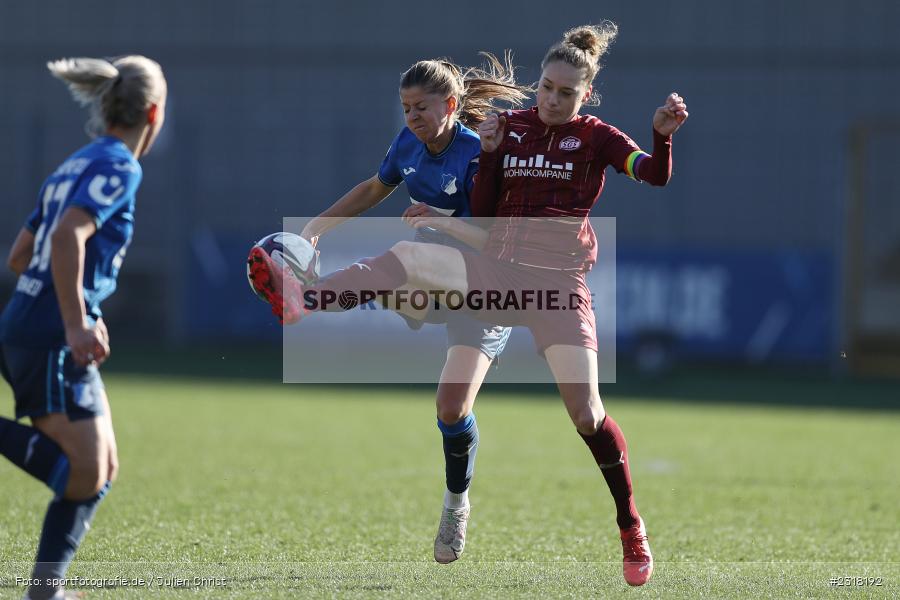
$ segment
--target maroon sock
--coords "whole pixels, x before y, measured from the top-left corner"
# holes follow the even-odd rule
[[[604,477],[615,502],[617,513],[616,519],[620,529],[626,529],[638,523],[639,516],[634,502],[630,472],[627,457],[627,446],[623,433],[611,416],[607,415],[595,434],[589,436],[581,435],[590,450]]]
[[[378,299],[379,294],[385,294],[404,285],[409,278],[403,265],[394,253],[389,251],[377,257],[362,259],[350,266],[323,277],[314,285],[304,290],[304,301],[307,309],[334,312],[352,309],[359,305]]]

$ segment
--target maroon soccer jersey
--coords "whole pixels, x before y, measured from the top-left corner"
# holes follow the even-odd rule
[[[670,152],[671,138],[655,135],[653,156],[647,155],[625,134],[591,115],[580,115],[564,125],[547,126],[539,119],[537,109],[507,111],[504,137],[496,152],[481,152],[479,170],[471,197],[473,217],[499,217],[491,228],[489,240],[482,252],[501,261],[548,269],[588,271],[596,260],[596,237],[587,217],[603,188],[605,168],[609,166],[636,179],[643,179],[652,184],[664,185],[671,171]]]

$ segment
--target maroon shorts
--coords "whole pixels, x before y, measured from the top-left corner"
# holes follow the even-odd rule
[[[465,309],[480,320],[504,326],[524,326],[530,328],[540,355],[551,345],[571,345],[597,350],[596,328],[591,296],[583,272],[545,269],[502,262],[490,257],[463,251],[467,274],[468,292]]]

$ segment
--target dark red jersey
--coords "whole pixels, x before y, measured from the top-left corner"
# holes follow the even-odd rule
[[[580,115],[570,123],[548,127],[538,118],[537,108],[505,112],[506,124],[502,143],[494,153],[481,152],[478,172],[471,196],[473,217],[498,217],[491,228],[489,240],[482,253],[502,261],[527,266],[559,270],[589,270],[596,260],[596,237],[587,217],[603,188],[605,168],[609,166],[636,179],[656,185],[665,185],[671,173],[670,138],[654,133],[654,152],[652,156],[645,153],[625,134],[591,115]]]

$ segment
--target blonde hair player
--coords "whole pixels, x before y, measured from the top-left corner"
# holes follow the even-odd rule
[[[132,236],[136,192],[143,176],[138,160],[150,150],[164,122],[167,85],[159,64],[145,57],[133,55],[114,59],[70,58],[47,63],[51,74],[67,85],[76,101],[90,109],[89,133],[98,137],[65,160],[44,182],[36,206],[16,238],[8,258],[8,266],[19,276],[15,291],[0,317],[0,371],[14,392],[16,421],[0,418],[0,453],[26,472],[45,483],[54,493],[44,520],[27,600],[75,598],[60,585],[102,499],[107,493],[118,471],[118,458],[108,399],[98,369],[109,354],[109,336],[99,306],[115,289],[117,276]],[[31,420],[31,427],[17,422],[25,417]]]
[[[515,85],[510,54],[503,61],[485,52],[486,67],[462,69],[448,60],[424,60],[413,64],[401,77],[399,95],[407,124],[393,141],[376,175],[356,186],[305,227],[302,235],[313,242],[344,220],[361,214],[380,203],[404,181],[412,201],[403,214],[404,219],[416,219],[424,224],[416,230],[416,241],[470,249],[472,226],[466,227],[460,218],[471,216],[469,196],[477,170],[480,142],[473,130],[494,110],[497,101],[519,106],[526,97],[525,89]],[[445,461],[446,486],[438,531],[434,544],[434,557],[437,562],[448,563],[457,560],[464,551],[466,528],[470,512],[468,492],[473,475],[479,434],[473,408],[476,397],[491,364],[504,349],[510,333],[510,328],[490,325],[458,312],[446,314],[447,352],[436,395],[437,422],[442,438]],[[421,321],[406,318],[412,328],[421,327]],[[414,317],[422,317],[410,309],[409,314]]]
[[[579,113],[583,105],[593,99],[592,82],[599,69],[599,61],[618,32],[614,24],[606,22],[598,26],[583,26],[570,30],[544,56],[535,107],[488,117],[479,127],[481,146],[478,175],[471,196],[473,217],[495,217],[482,242],[480,254],[439,245],[399,242],[383,255],[360,261],[368,268],[339,271],[308,287],[288,276],[278,283],[284,293],[284,311],[294,322],[322,308],[320,299],[349,290],[391,290],[408,284],[424,290],[457,292],[465,297],[471,292],[550,290],[569,300],[572,310],[524,310],[492,313],[490,317],[501,325],[527,325],[551,369],[572,422],[590,450],[613,496],[623,549],[623,574],[628,585],[645,585],[654,569],[645,526],[635,506],[626,441],[618,425],[606,412],[599,396],[595,320],[585,274],[596,261],[597,240],[587,218],[601,193],[607,167],[652,185],[665,186],[671,175],[671,137],[688,117],[686,103],[677,93],[670,94],[652,116],[653,154],[644,153],[627,135],[593,116]]]

